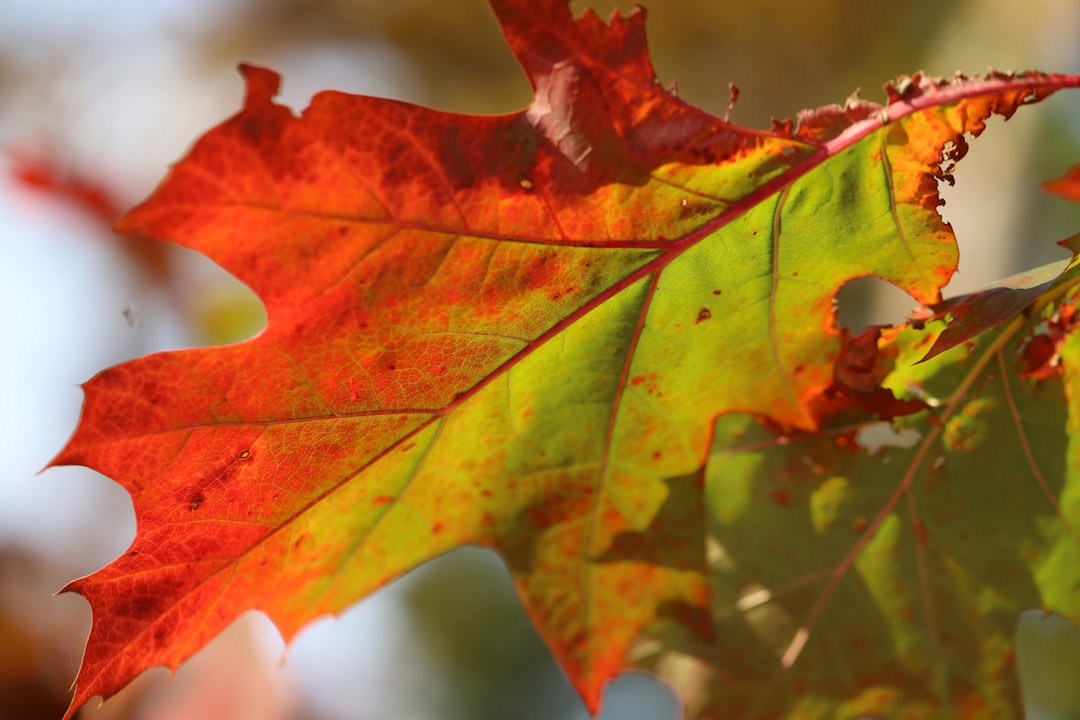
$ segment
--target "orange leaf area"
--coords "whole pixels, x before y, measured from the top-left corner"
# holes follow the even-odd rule
[[[602,21],[590,11],[575,20],[562,0],[500,0],[492,4],[536,94],[527,110],[494,118],[449,114],[393,101],[323,91],[300,116],[274,101],[280,78],[269,70],[243,66],[248,91],[242,111],[204,135],[150,198],[125,217],[119,228],[201,251],[256,291],[267,307],[265,332],[241,345],[155,354],[105,371],[87,383],[81,424],[54,464],[85,464],[117,480],[132,496],[139,530],[127,554],[68,587],[89,599],[95,618],[69,716],[93,695],[111,695],[148,666],[176,667],[247,609],[265,611],[287,639],[316,617],[340,611],[419,563],[465,543],[495,548],[506,559],[529,615],[593,712],[604,683],[626,665],[627,648],[643,628],[665,618],[710,637],[703,489],[716,417],[736,411],[760,415],[775,427],[814,432],[824,417],[845,410],[901,415],[924,407],[880,388],[876,334],[844,339],[834,324],[832,300],[850,278],[877,274],[931,304],[955,268],[954,237],[937,215],[943,155],[957,160],[986,119],[1080,82],[1080,78],[1034,74],[942,81],[918,76],[884,108],[861,100],[816,111],[768,132],[740,129],[684,103],[658,84],[646,50],[643,12]]]
[[[1080,163],[1069,168],[1065,175],[1060,178],[1044,183],[1044,189],[1052,193],[1080,203]]]

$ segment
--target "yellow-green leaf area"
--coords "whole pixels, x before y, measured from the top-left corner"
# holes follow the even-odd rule
[[[820,434],[778,433],[743,415],[720,418],[706,475],[707,532],[718,553],[712,566],[713,616],[717,629],[713,702],[730,717],[846,717],[848,710],[930,720],[947,716],[993,719],[1019,703],[1012,645],[1018,616],[1025,608],[1046,606],[1076,620],[1080,615],[1080,514],[1073,447],[1065,429],[1077,419],[1070,362],[1078,352],[1074,332],[1061,347],[1062,378],[1023,379],[1022,347],[1060,304],[1068,275],[1032,317],[1022,317],[914,367],[941,325],[906,329],[886,341],[900,353],[888,385],[934,399],[934,407],[900,421],[920,436],[911,448],[884,446],[871,455],[854,441],[859,429],[873,420],[848,414],[832,419]]]

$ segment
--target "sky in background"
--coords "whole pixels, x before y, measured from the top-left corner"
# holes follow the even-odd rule
[[[323,87],[424,102],[429,96],[422,75],[389,41],[326,40],[265,47],[254,54],[228,58],[192,52],[192,45],[224,23],[233,22],[234,5],[206,0],[105,0],[0,0],[0,148],[44,152],[107,183],[124,207],[145,196],[198,135],[238,109],[243,87],[234,65],[240,60],[269,65],[285,76],[282,100],[298,110]],[[56,468],[37,474],[73,431],[82,398],[78,386],[105,367],[154,351],[190,346],[195,340],[175,297],[144,281],[92,218],[15,184],[0,155],[0,326],[5,330],[0,365],[0,543],[36,548],[50,559],[32,586],[54,591],[74,577],[94,571],[125,550],[135,532],[128,495],[109,480],[82,468]],[[415,695],[417,686],[441,693],[410,638],[413,631],[392,588],[366,600],[337,621],[320,621],[295,640],[283,665],[281,643],[265,618],[252,619],[232,650],[221,651],[232,663],[252,646],[266,682],[252,681],[246,717],[259,718],[300,705],[322,718],[436,718],[431,703]],[[1023,112],[1002,129],[997,151],[978,146],[959,168],[946,212],[963,242],[979,241],[962,250],[961,286],[966,289],[1055,256],[1011,250],[996,235],[1014,235],[1034,199],[1012,204],[1011,197],[1034,198],[1037,181],[1016,164],[1039,144],[1039,113]],[[955,28],[926,65],[980,71],[997,52],[999,67],[1037,65],[1050,69],[1080,72],[1080,7],[1072,0],[1041,0],[1031,5],[1018,51],[996,40],[1000,28],[988,26],[967,38]],[[188,310],[207,298],[234,298],[243,307],[246,289],[194,253],[178,253],[178,274],[190,294],[179,303]],[[606,719],[662,718],[674,711],[670,696],[631,676],[612,692]],[[69,643],[68,679],[74,677],[90,617],[84,600],[74,595],[41,599],[43,623],[82,624]],[[985,0],[953,9],[977,28],[1011,4]],[[1076,227],[1076,215],[1044,230],[1046,246]],[[183,718],[182,710],[157,704],[142,717]],[[1080,98],[1054,99],[1072,115],[1080,118]],[[496,582],[508,582],[496,562],[489,569]],[[584,717],[583,710],[570,706],[564,717]],[[1021,192],[1009,180],[1015,176],[1029,186]],[[1070,131],[1080,145],[1080,125]],[[185,669],[173,683],[181,688]]]
[[[0,173],[0,327],[5,328],[5,352],[0,371],[0,539],[45,550],[57,566],[37,587],[57,589],[74,576],[91,572],[125,550],[135,531],[127,493],[107,479],[83,468],[58,468],[36,475],[72,431],[82,399],[78,385],[106,366],[153,351],[186,346],[192,341],[161,292],[138,284],[117,248],[103,239],[100,226],[76,211],[13,185],[9,172]],[[203,73],[192,63],[187,38],[214,22],[219,2],[13,2],[1,0],[0,45],[14,62],[38,68],[51,87],[22,86],[0,116],[0,138],[6,147],[28,144],[56,154],[74,167],[99,173],[128,204],[147,192],[196,135],[236,110],[243,86],[233,72]],[[256,659],[272,680],[247,692],[248,706],[236,717],[267,718],[302,693],[308,707],[327,717],[419,717],[399,688],[417,682],[417,663],[407,657],[404,625],[391,592],[362,604],[339,621],[317,623],[294,644],[287,663],[277,664],[283,648],[268,620],[257,615],[247,619],[261,651]],[[393,58],[376,48],[272,59],[277,67],[291,71],[287,98],[301,107],[320,82],[352,84],[354,89],[383,94],[393,92]],[[85,627],[90,617],[84,600],[75,596],[40,599],[59,615],[79,615]],[[210,264],[188,256],[184,269],[208,286],[233,282]],[[164,701],[146,711],[153,717],[198,717],[194,707],[170,708]],[[76,670],[86,630],[70,648],[70,678]],[[200,669],[185,669],[173,683],[178,686]],[[124,316],[125,309],[139,313],[133,326]],[[269,703],[250,702],[261,694]]]

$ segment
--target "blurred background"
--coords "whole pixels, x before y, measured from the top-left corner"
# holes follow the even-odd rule
[[[328,88],[397,98],[463,113],[498,113],[519,110],[531,94],[484,0],[0,0],[0,430],[0,719],[60,718],[90,624],[89,608],[78,595],[52,595],[74,577],[92,572],[125,550],[135,532],[128,495],[106,478],[82,468],[41,469],[69,437],[78,417],[82,382],[109,365],[157,350],[236,341],[259,331],[262,307],[247,289],[194,253],[110,235],[110,220],[147,194],[198,135],[241,107],[240,61],[268,65],[284,75],[283,101],[300,111],[315,91]],[[585,719],[585,710],[525,619],[503,568],[491,553],[464,549],[428,564],[338,618],[316,622],[286,651],[269,621],[254,613],[234,625],[167,682],[164,670],[151,671],[102,707],[82,710],[84,720],[135,718],[150,720],[333,719],[500,720]],[[847,97],[855,89],[880,102],[884,80],[922,68],[934,74],[1032,68],[1080,73],[1080,4],[1072,0],[913,0],[902,4],[820,0],[811,5],[783,0],[653,0],[648,38],[662,82],[678,81],[680,96],[721,116],[728,110],[730,81],[742,90],[731,119],[753,127]],[[1080,94],[1073,92],[993,126],[959,167],[943,213],[955,226],[961,245],[961,269],[951,289],[958,292],[1064,255],[1054,242],[1080,229],[1078,209],[1040,194],[1038,185],[1080,160]],[[1076,628],[1035,623],[1020,642],[1026,692],[1040,696],[1029,717],[1063,718],[1077,699],[1034,690],[1045,675],[1029,658],[1052,658],[1056,667],[1080,667],[1080,640],[1060,641]],[[643,675],[630,673],[608,687],[603,720],[674,719],[678,706],[669,692]],[[842,291],[840,306],[849,323],[897,321],[910,309],[911,299],[860,280]],[[617,2],[573,3],[607,16]]]

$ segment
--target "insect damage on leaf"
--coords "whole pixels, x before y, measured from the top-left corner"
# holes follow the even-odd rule
[[[106,370],[87,383],[81,424],[54,464],[86,464],[112,477],[132,495],[138,526],[132,551],[68,588],[88,597],[95,617],[69,715],[95,694],[109,696],[149,666],[176,667],[245,610],[261,609],[288,639],[314,618],[341,610],[423,561],[464,543],[492,547],[506,559],[527,612],[591,710],[597,711],[603,684],[625,666],[628,647],[643,631],[676,626],[716,652],[715,665],[760,688],[781,669],[838,703],[875,684],[905,691],[925,674],[869,663],[864,675],[818,686],[826,661],[819,621],[836,587],[878,623],[842,640],[856,659],[860,642],[903,645],[902,660],[933,649],[901,628],[922,607],[913,598],[890,600],[889,583],[920,576],[921,561],[890,559],[904,531],[928,545],[944,535],[925,512],[906,530],[890,518],[911,477],[861,493],[868,466],[853,464],[854,431],[833,424],[873,416],[922,418],[923,404],[887,381],[906,352],[904,333],[846,335],[836,328],[833,306],[836,290],[852,278],[876,275],[931,306],[956,267],[955,241],[937,213],[942,154],[982,131],[986,118],[1080,83],[1080,78],[1033,73],[940,81],[917,75],[886,107],[859,100],[802,114],[768,132],[740,128],[684,103],[658,84],[645,47],[644,14],[573,17],[562,0],[496,0],[494,10],[536,93],[526,111],[491,118],[458,115],[380,99],[323,91],[299,117],[274,101],[280,78],[269,70],[244,65],[247,93],[242,111],[207,133],[119,227],[202,251],[256,291],[267,307],[267,330],[243,344],[153,355]],[[776,455],[738,453],[747,418],[784,433],[765,442]],[[807,502],[829,538],[788,548]],[[751,623],[731,629],[750,587],[771,589]],[[956,674],[934,666],[933,702],[947,703]],[[852,566],[887,578],[860,596],[847,579]],[[709,548],[717,548],[750,576],[718,572]],[[980,661],[976,627],[957,664]],[[927,440],[916,464],[931,463]],[[753,662],[735,662],[742,646]]]

